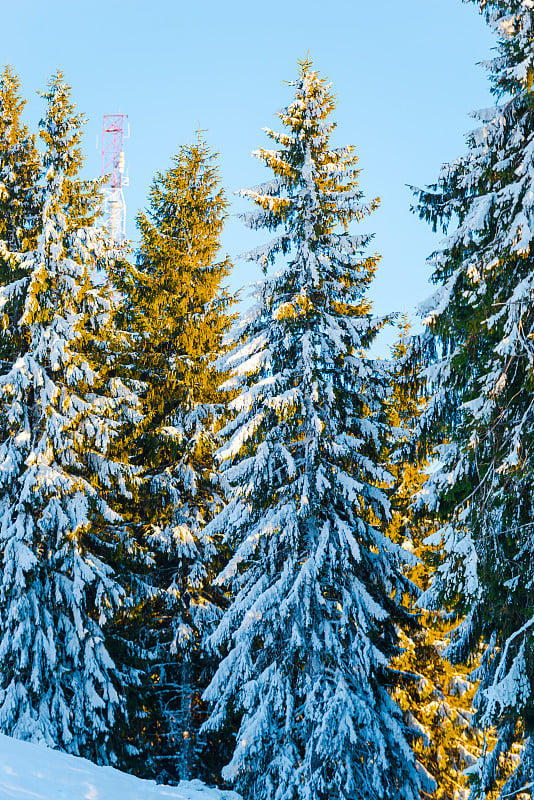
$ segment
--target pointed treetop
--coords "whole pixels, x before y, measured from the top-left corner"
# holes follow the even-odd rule
[[[20,81],[10,65],[6,65],[0,76],[0,240],[5,241],[10,251],[25,250],[32,246],[36,220],[39,215],[39,176],[41,168],[39,155],[35,146],[35,138],[28,130],[21,118],[26,101],[19,95]],[[13,262],[9,268],[5,261],[0,267],[0,284],[13,278]]]
[[[362,204],[362,193],[358,186],[357,156],[352,146],[330,147],[330,136],[336,124],[328,118],[337,104],[329,82],[312,68],[312,62],[308,59],[299,63],[299,77],[289,84],[295,88],[294,100],[277,114],[286,129],[279,133],[266,128],[267,136],[278,145],[278,149],[258,148],[253,154],[274,172],[275,179],[239,193],[250,199],[262,210],[241,215],[246,224],[253,229],[265,228],[271,230],[282,227],[284,232],[268,244],[249,253],[246,258],[261,262],[265,272],[280,253],[284,255],[303,247],[316,254],[320,250],[329,251],[332,246],[336,252],[338,246],[336,229],[341,226],[347,235],[349,222],[364,219],[378,204],[378,198]],[[346,244],[355,252],[364,245],[364,239],[356,237]],[[319,281],[317,255],[307,261]]]
[[[46,169],[53,168],[54,173],[62,172],[69,177],[76,175],[81,167],[83,160],[81,146],[82,128],[86,117],[82,114],[74,115],[75,103],[71,101],[71,86],[65,82],[63,72],[59,69],[50,79],[47,90],[39,93],[47,102],[47,109],[45,117],[41,122],[40,136],[46,144],[46,152],[43,159]],[[49,178],[53,178],[53,173],[49,173]]]
[[[20,116],[27,102],[19,96],[20,80],[10,65],[6,64],[3,71],[0,76],[0,129],[6,127],[12,126],[7,137],[8,141],[12,144],[16,139]]]
[[[327,78],[321,78],[319,71],[313,69],[313,63],[308,57],[304,60],[299,60],[299,75],[297,79],[287,82],[291,86],[296,87],[295,97],[288,107],[281,110],[277,114],[284,124],[292,130],[294,141],[303,141],[320,135],[320,139],[313,143],[319,147],[328,143],[329,136],[336,126],[336,122],[323,123],[336,106],[336,100]],[[267,129],[268,135],[284,145],[288,145],[288,139],[271,136],[273,132]]]

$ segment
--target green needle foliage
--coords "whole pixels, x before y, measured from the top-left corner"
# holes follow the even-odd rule
[[[476,113],[479,125],[468,135],[466,153],[442,167],[436,183],[418,192],[417,212],[434,225],[449,231],[431,258],[436,293],[423,307],[427,329],[419,339],[430,398],[418,422],[418,439],[435,447],[437,465],[425,486],[424,501],[428,509],[437,514],[443,524],[433,543],[441,545],[443,558],[425,600],[435,607],[450,606],[463,621],[455,628],[448,656],[457,661],[475,659],[482,641],[484,653],[474,676],[480,682],[473,704],[478,726],[497,730],[497,740],[471,769],[473,798],[483,798],[498,789],[509,768],[517,737],[523,737],[524,745],[518,767],[502,786],[503,797],[510,797],[534,780],[534,551],[533,500],[534,468],[533,447],[534,405],[534,170],[532,158],[533,116],[534,11],[531,0],[483,0],[478,4],[498,37],[498,55],[488,65],[497,105]]]
[[[22,316],[10,318],[10,328],[23,346],[0,377],[0,556],[2,567],[0,585],[0,729],[7,734],[85,755],[100,763],[114,760],[113,728],[125,710],[124,683],[130,677],[119,670],[109,654],[106,628],[126,596],[113,568],[126,551],[127,539],[116,504],[131,495],[132,470],[112,453],[122,424],[135,417],[135,397],[100,364],[112,313],[111,298],[90,283],[94,260],[107,258],[106,242],[94,225],[99,213],[98,184],[80,180],[82,115],[75,115],[69,87],[58,72],[43,95],[48,107],[39,132],[44,143],[42,209],[32,249],[18,236],[22,249],[12,253],[23,274],[0,289],[2,299],[21,298]]]
[[[227,207],[214,156],[200,136],[195,144],[181,146],[171,169],[157,176],[150,192],[150,211],[137,217],[141,237],[136,268],[126,268],[119,281],[125,308],[125,322],[134,333],[130,355],[130,375],[143,386],[144,420],[131,435],[132,458],[144,471],[136,517],[144,540],[153,553],[154,564],[146,578],[145,597],[138,611],[136,636],[150,664],[145,673],[142,733],[149,771],[157,768],[157,776],[171,781],[203,775],[213,781],[215,768],[206,752],[207,744],[196,736],[204,712],[200,699],[208,666],[202,647],[203,635],[215,622],[220,601],[209,587],[210,577],[220,555],[213,541],[203,536],[202,529],[222,505],[223,499],[213,458],[215,448],[214,425],[222,410],[221,376],[213,364],[223,350],[223,339],[234,319],[228,312],[233,300],[223,287],[231,267],[228,257],[220,259],[220,238]]]
[[[0,77],[0,286],[10,284],[24,277],[27,271],[20,268],[20,259],[13,258],[14,253],[22,254],[35,246],[42,199],[42,193],[39,184],[41,165],[35,142],[35,138],[21,121],[21,115],[25,105],[19,94],[20,83],[11,66],[6,66]],[[16,325],[22,314],[22,283],[19,289],[0,301],[0,373],[15,354],[21,352],[23,345],[20,332]]]
[[[403,637],[403,653],[393,662],[395,667],[412,678],[397,685],[393,696],[403,711],[405,721],[414,733],[414,749],[422,769],[423,796],[437,800],[460,800],[468,795],[467,780],[462,771],[473,765],[482,751],[483,733],[471,725],[470,705],[477,685],[470,679],[471,667],[462,664],[452,665],[442,656],[453,622],[442,612],[421,611],[412,597],[410,609],[420,615],[421,629]],[[436,522],[430,515],[416,512],[414,508],[415,498],[423,489],[427,477],[428,461],[414,456],[411,439],[422,410],[423,402],[416,387],[405,371],[410,348],[410,328],[405,318],[399,326],[401,335],[393,349],[393,389],[389,405],[390,422],[398,437],[393,449],[389,470],[395,478],[389,536],[419,557],[419,563],[408,570],[409,578],[423,591],[428,588],[432,573],[431,563],[436,560],[435,547],[425,544],[426,538],[436,530]]]
[[[398,642],[397,627],[408,620],[399,598],[410,588],[401,565],[412,556],[384,536],[390,503],[381,488],[389,477],[382,461],[388,431],[384,408],[389,382],[384,362],[373,358],[366,351],[387,320],[373,317],[367,293],[379,256],[364,254],[371,236],[349,233],[349,224],[367,217],[378,201],[363,202],[354,147],[332,147],[334,95],[308,59],[301,63],[291,103],[278,114],[283,132],[267,131],[277,149],[259,149],[256,154],[273,172],[271,180],[242,193],[254,202],[257,209],[244,217],[251,228],[276,231],[278,235],[249,255],[266,266],[279,258],[284,268],[258,286],[258,302],[242,329],[240,339],[225,361],[233,374],[226,385],[239,393],[230,405],[235,415],[224,428],[224,446],[218,451],[233,491],[230,502],[207,529],[223,536],[232,554],[216,582],[230,593],[231,602],[210,640],[223,657],[205,695],[213,710],[204,730],[223,731],[232,727],[236,712],[241,722],[232,756],[222,774],[247,798],[258,800],[335,800],[391,798],[415,800],[420,783],[400,713],[386,688],[397,676],[387,663]]]

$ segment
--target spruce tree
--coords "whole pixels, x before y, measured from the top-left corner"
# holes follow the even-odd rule
[[[8,735],[45,744],[104,763],[113,758],[112,729],[124,708],[123,679],[108,653],[104,627],[124,600],[124,593],[110,564],[127,554],[130,543],[114,501],[128,496],[132,470],[112,456],[122,419],[135,417],[135,397],[105,368],[106,340],[112,307],[110,297],[91,283],[94,259],[106,259],[106,244],[96,227],[100,198],[97,183],[80,181],[82,116],[75,114],[69,88],[58,71],[43,94],[48,107],[39,132],[45,145],[43,205],[34,249],[19,252],[23,297],[22,316],[10,322],[21,334],[24,347],[0,377],[0,556],[3,564],[0,591],[0,730]],[[9,296],[13,283],[4,289]]]
[[[336,104],[329,86],[308,60],[301,62],[293,102],[279,114],[284,133],[267,132],[279,149],[260,149],[255,153],[274,173],[274,180],[242,193],[260,208],[245,219],[253,229],[279,230],[278,237],[249,255],[266,266],[280,256],[280,272],[259,285],[258,303],[224,364],[233,372],[224,387],[239,393],[230,404],[234,417],[222,431],[226,441],[218,452],[233,490],[229,504],[205,530],[209,536],[221,535],[233,554],[216,581],[231,593],[231,602],[210,641],[224,656],[205,695],[213,707],[205,730],[225,730],[235,713],[241,718],[233,757],[222,773],[247,799],[417,798],[418,776],[399,710],[387,691],[396,676],[387,663],[398,642],[396,627],[407,622],[399,597],[411,588],[400,567],[412,557],[383,534],[390,511],[382,485],[391,479],[380,461],[387,430],[385,403],[388,379],[385,364],[365,353],[385,321],[373,317],[366,294],[379,258],[362,253],[371,236],[350,234],[347,226],[375,209],[377,202],[364,203],[357,182],[356,156],[352,147],[331,147],[330,140],[335,124],[328,119]]]
[[[40,162],[35,144],[35,140],[21,120],[21,115],[25,105],[19,94],[20,82],[10,66],[6,66],[0,77],[0,287],[11,285],[9,294],[4,287],[0,298],[0,372],[22,345],[15,323],[22,314],[21,287],[17,280],[24,277],[24,272],[20,270],[20,255],[35,246],[35,237],[40,208]]]
[[[203,635],[213,627],[220,603],[210,584],[218,556],[213,540],[203,535],[202,530],[222,504],[222,495],[213,456],[215,445],[213,426],[222,409],[221,378],[213,362],[222,352],[222,341],[233,319],[228,312],[232,300],[223,286],[231,267],[229,259],[220,257],[220,236],[226,214],[227,203],[219,179],[216,157],[200,136],[195,144],[181,146],[169,171],[158,175],[151,186],[149,212],[139,214],[137,221],[141,236],[136,266],[118,276],[128,326],[134,333],[129,358],[133,377],[143,385],[144,418],[131,437],[133,460],[143,468],[137,516],[145,543],[153,554],[154,563],[146,577],[146,599],[132,625],[148,659],[143,700],[145,719],[141,721],[141,738],[146,758],[141,760],[143,772],[170,781],[202,777],[213,782],[216,754],[197,733],[205,713],[200,697],[209,679],[209,663],[202,649]]]
[[[518,735],[525,738],[520,762],[502,787],[502,796],[510,796],[534,781],[534,591],[532,575],[534,540],[532,489],[534,474],[532,451],[534,368],[533,262],[534,174],[531,152],[534,133],[533,94],[534,11],[530,0],[488,0],[479,4],[499,38],[497,58],[488,63],[497,105],[476,114],[481,125],[468,136],[466,154],[442,168],[437,183],[419,193],[418,212],[435,226],[456,223],[432,258],[433,280],[440,288],[424,308],[427,327],[418,347],[425,362],[430,398],[419,424],[419,440],[437,444],[437,468],[425,486],[426,506],[440,516],[444,525],[433,541],[442,546],[444,557],[426,601],[432,605],[449,604],[464,620],[456,627],[448,653],[451,659],[467,660],[474,657],[482,640],[485,655],[473,676],[481,681],[473,702],[479,726],[497,728],[497,741],[471,770],[474,798],[488,796],[513,762],[512,746]]]
[[[404,720],[415,734],[414,751],[428,778],[423,784],[423,795],[438,800],[460,800],[468,796],[467,781],[464,770],[474,764],[483,747],[483,734],[472,722],[470,707],[477,684],[470,679],[471,667],[464,664],[451,665],[443,655],[453,623],[443,611],[431,612],[419,610],[415,598],[407,598],[411,610],[420,613],[421,628],[402,637],[403,652],[392,663],[407,677],[395,687],[393,697],[403,711]],[[435,531],[437,526],[434,518],[422,510],[417,514],[414,506],[418,495],[424,490],[429,464],[427,460],[414,457],[413,437],[423,406],[423,400],[409,373],[410,361],[410,327],[405,317],[399,326],[401,336],[393,348],[393,387],[388,404],[390,426],[398,433],[393,440],[388,468],[394,478],[391,506],[392,513],[388,531],[390,538],[417,555],[419,561],[415,566],[407,565],[407,575],[423,591],[428,588],[437,557],[436,548],[424,543]],[[494,742],[490,731],[489,739]]]

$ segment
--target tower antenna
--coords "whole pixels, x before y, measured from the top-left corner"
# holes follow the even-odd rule
[[[126,222],[126,205],[122,188],[130,183],[125,170],[124,139],[129,136],[128,115],[104,115],[103,122],[102,149],[102,176],[105,180],[102,189],[104,196],[104,224],[109,234],[118,246],[123,246],[126,236],[125,230]],[[125,136],[125,127],[128,127],[128,132]]]

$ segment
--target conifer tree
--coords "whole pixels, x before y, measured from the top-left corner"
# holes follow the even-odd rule
[[[144,419],[133,436],[134,460],[144,469],[137,517],[145,540],[155,560],[148,576],[148,598],[140,613],[137,635],[149,656],[144,703],[148,719],[143,722],[141,737],[149,741],[144,771],[170,781],[199,777],[214,780],[212,758],[197,733],[204,710],[199,698],[207,683],[208,664],[202,650],[202,637],[215,620],[218,612],[213,590],[209,585],[218,556],[213,542],[202,534],[202,529],[222,504],[222,494],[212,456],[215,449],[213,423],[221,410],[220,375],[213,367],[214,359],[221,354],[223,338],[233,320],[228,311],[232,299],[223,287],[231,267],[228,257],[220,259],[220,238],[227,205],[214,156],[200,136],[195,144],[182,146],[168,171],[157,176],[151,188],[149,213],[137,216],[141,237],[136,267],[123,273],[121,286],[129,328],[135,332],[130,358],[135,378],[143,384]]]
[[[423,786],[423,796],[443,800],[461,800],[468,795],[467,780],[462,771],[473,765],[482,751],[483,733],[473,725],[470,705],[477,685],[470,679],[471,668],[463,664],[452,665],[442,655],[447,643],[447,637],[453,625],[444,612],[420,611],[421,629],[402,637],[403,652],[392,663],[408,677],[395,687],[393,697],[402,709],[405,722],[415,733],[414,750],[427,778]],[[422,399],[409,373],[410,361],[410,327],[405,317],[399,326],[401,335],[393,349],[393,389],[388,404],[390,424],[398,436],[393,440],[389,469],[395,480],[391,500],[392,513],[388,533],[391,539],[416,554],[419,559],[417,565],[407,567],[409,577],[422,591],[428,588],[436,555],[436,548],[425,544],[426,538],[436,531],[436,521],[423,511],[416,515],[414,508],[415,499],[423,489],[427,477],[428,461],[414,458],[412,438],[423,407]],[[410,609],[417,611],[416,604],[412,598]]]
[[[93,224],[98,213],[100,197],[97,184],[79,180],[82,115],[75,115],[69,88],[58,71],[43,95],[48,107],[39,132],[45,145],[43,203],[35,248],[15,254],[24,277],[0,289],[3,300],[23,289],[23,314],[10,325],[17,326],[25,345],[0,378],[0,557],[3,563],[0,590],[0,731],[22,739],[39,742],[104,763],[113,758],[112,730],[124,707],[122,680],[109,654],[103,628],[124,599],[124,591],[115,578],[111,563],[128,552],[129,540],[116,509],[115,499],[128,496],[132,470],[112,456],[121,421],[135,416],[134,397],[103,366],[111,308],[110,297],[90,284],[94,259],[106,259],[105,242]]]
[[[448,604],[464,619],[455,630],[448,654],[453,659],[468,660],[476,653],[482,640],[485,654],[474,676],[481,681],[474,700],[476,722],[483,727],[497,727],[497,741],[471,770],[474,798],[484,797],[493,791],[513,760],[512,746],[517,736],[525,736],[520,763],[502,787],[502,796],[513,795],[534,781],[534,599],[531,565],[534,553],[532,432],[534,419],[533,270],[534,172],[531,153],[534,133],[533,97],[534,13],[530,0],[486,0],[478,3],[499,37],[499,56],[488,64],[498,104],[475,115],[482,124],[467,137],[467,153],[443,168],[435,185],[419,193],[418,212],[435,226],[447,228],[451,220],[457,223],[432,258],[437,293],[425,307],[427,329],[420,342],[421,355],[427,360],[430,400],[419,422],[419,439],[438,444],[438,467],[425,486],[426,505],[443,519],[443,526],[433,543],[442,542],[444,558],[425,600],[432,605]]]
[[[336,104],[329,86],[307,60],[301,63],[293,102],[278,114],[286,131],[267,134],[280,148],[255,152],[274,173],[274,180],[242,193],[260,207],[245,219],[252,228],[280,229],[278,237],[249,256],[265,265],[285,256],[280,272],[259,285],[257,306],[245,324],[240,339],[223,364],[233,371],[225,388],[240,392],[230,404],[234,417],[223,430],[225,442],[218,453],[233,489],[232,500],[205,530],[210,536],[221,535],[233,554],[217,580],[233,597],[210,641],[224,656],[205,695],[213,706],[206,730],[224,730],[234,712],[241,717],[233,758],[222,773],[247,798],[271,800],[286,798],[416,798],[419,778],[398,708],[386,688],[396,678],[387,661],[396,650],[396,625],[407,622],[398,598],[411,588],[400,567],[412,557],[383,534],[390,510],[382,485],[391,478],[381,464],[383,444],[387,433],[384,406],[388,378],[385,364],[365,354],[385,320],[373,318],[366,294],[379,258],[362,254],[371,236],[350,234],[347,225],[366,216],[378,202],[364,203],[357,182],[356,156],[352,147],[333,148],[329,142],[335,124],[328,119]]]
[[[6,66],[0,77],[0,243],[0,285],[10,284],[23,277],[16,258],[10,257],[9,253],[22,253],[34,247],[37,222],[39,217],[40,195],[39,183],[40,173],[40,163],[34,138],[22,123],[21,116],[25,103],[19,95],[20,82],[10,66]],[[15,292],[0,308],[2,319],[0,338],[0,372],[22,344],[13,323],[21,317],[21,293]]]

